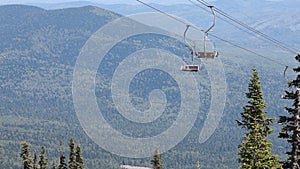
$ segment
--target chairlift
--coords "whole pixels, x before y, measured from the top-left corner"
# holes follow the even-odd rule
[[[210,40],[206,40],[208,39],[208,32],[212,30],[211,29],[215,26],[216,20],[216,15],[214,9],[213,11],[213,6],[208,6],[211,10],[214,17],[213,22],[213,23],[208,29],[204,31],[204,38],[203,45],[204,43],[203,51],[198,52],[197,55],[198,58],[206,58],[213,59],[218,56],[218,52],[215,49],[214,43],[213,46],[213,50],[209,51],[208,49],[207,51],[207,46],[206,42]]]
[[[190,49],[191,49],[192,60],[192,64],[191,65],[187,65],[181,66],[181,70],[183,71],[194,72],[198,72],[200,70],[200,66],[195,64],[194,63],[194,59],[196,55],[195,46],[191,44],[187,41],[186,36],[188,30],[190,26],[191,25],[187,25],[186,29],[184,33],[184,41],[189,48]]]
[[[200,70],[200,66],[198,65],[184,65],[186,66],[181,66],[181,70],[184,71],[194,72],[198,72]]]

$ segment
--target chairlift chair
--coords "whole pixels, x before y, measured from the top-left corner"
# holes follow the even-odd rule
[[[198,72],[200,70],[200,66],[198,65],[184,65],[186,66],[181,66],[181,70],[184,71],[194,72]]]
[[[204,43],[203,51],[198,52],[197,55],[198,58],[204,58],[213,59],[218,56],[218,52],[215,50],[215,46],[213,43],[213,50],[207,50],[207,46],[206,42],[209,40],[207,40],[208,32],[215,26],[216,20],[216,15],[214,9],[213,11],[213,6],[208,6],[211,10],[214,17],[213,22],[213,23],[208,29],[204,31],[204,38],[203,45]]]
[[[194,59],[196,55],[195,46],[191,45],[187,40],[186,38],[186,34],[190,26],[191,25],[187,25],[186,29],[184,33],[184,40],[186,44],[189,48],[190,50],[191,48],[192,59],[192,63],[191,65],[187,65],[181,66],[180,70],[181,69],[183,71],[194,72],[198,72],[200,70],[200,66],[195,64],[194,63]]]
[[[184,33],[184,40],[187,45],[191,50],[192,56],[192,65],[189,65],[181,66],[181,70],[184,71],[188,71],[195,72],[200,70],[200,66],[194,64],[194,59],[195,57],[202,58],[213,59],[216,57],[218,57],[218,53],[215,49],[214,43],[212,43],[213,45],[213,50],[209,50],[208,51],[206,42],[209,40],[207,40],[208,32],[215,26],[216,20],[216,16],[213,6],[208,6],[211,10],[214,17],[213,19],[213,23],[208,29],[204,31],[204,40],[203,45],[204,43],[203,51],[196,52],[195,45],[193,45],[187,41],[186,36],[188,30],[190,26],[191,25],[187,25],[187,27]]]

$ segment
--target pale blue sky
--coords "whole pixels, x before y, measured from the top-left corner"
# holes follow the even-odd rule
[[[135,0],[0,0],[0,5],[7,4],[21,4],[40,3],[59,3],[77,1],[87,1],[102,4],[140,4]],[[187,0],[144,0],[142,1],[148,3],[167,4],[169,5],[174,4],[180,4],[185,3],[189,4],[191,3]],[[284,1],[282,0],[264,0],[267,1]],[[216,1],[218,0],[207,0],[205,1],[210,2]]]
[[[0,4],[18,4],[37,3],[59,3],[64,2],[81,1],[88,1],[103,4],[137,4],[139,3],[135,1],[137,0],[0,0]],[[190,3],[186,0],[143,0],[143,2],[149,3],[168,4],[188,3]],[[216,1],[214,0],[206,0],[209,1]]]

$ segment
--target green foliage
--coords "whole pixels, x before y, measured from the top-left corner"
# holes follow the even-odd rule
[[[32,165],[33,167],[31,168],[36,169],[38,169],[38,163],[37,165],[38,159],[37,155],[38,157],[37,152],[34,152],[34,156]]]
[[[66,157],[65,157],[64,153],[61,153],[60,155],[59,166],[58,164],[58,169],[68,169],[66,161]]]
[[[48,162],[48,158],[46,156],[46,149],[43,145],[42,148],[42,150],[40,155],[40,159],[38,163],[39,165],[39,169],[47,169]]]
[[[282,129],[280,133],[279,132],[279,137],[288,140],[286,141],[292,145],[292,146],[290,151],[286,152],[288,156],[288,158],[284,163],[284,168],[297,168],[300,164],[300,154],[299,156],[300,150],[300,136],[299,138],[300,132],[300,114],[299,110],[300,102],[299,98],[300,94],[300,73],[299,75],[300,70],[300,66],[298,67],[293,69],[297,74],[296,79],[289,82],[288,83],[288,87],[294,89],[293,91],[286,91],[286,93],[284,97],[284,99],[292,100],[294,103],[293,102],[293,107],[286,107],[286,110],[288,114],[289,115],[281,116],[278,122],[282,124]],[[298,55],[294,58],[299,62],[300,62],[300,55]]]
[[[160,155],[159,151],[157,147],[154,152],[153,159],[152,158],[151,163],[153,167],[153,169],[162,169],[163,167],[162,159],[161,158],[161,153]]]
[[[268,139],[267,137],[272,131],[271,126],[272,118],[267,118],[265,110],[266,105],[264,101],[264,97],[262,92],[260,79],[257,71],[254,67],[253,72],[253,76],[250,81],[248,88],[248,93],[246,93],[246,97],[249,99],[248,104],[243,107],[244,111],[241,113],[242,121],[237,121],[238,125],[247,130],[247,134],[245,136],[243,141],[239,147],[240,150],[239,155],[240,156],[239,160],[242,165],[241,169],[250,169],[254,168],[261,169],[268,168],[273,169],[280,168],[281,164],[279,163],[278,156],[272,154],[271,150],[273,145]]]
[[[62,145],[63,145],[61,140],[60,142],[60,155],[58,169],[68,169],[67,162],[66,161],[66,157],[65,157]]]
[[[22,158],[23,162],[24,169],[31,169],[33,161],[33,159],[31,157],[31,148],[30,150],[31,144],[27,142],[22,142],[21,145],[22,146],[21,149],[21,154],[20,154]]]
[[[54,161],[53,160],[51,169],[56,169],[56,162]]]
[[[70,150],[69,161],[69,169],[76,169],[77,165],[76,164],[76,151],[75,144],[73,139],[71,139],[69,145]]]
[[[76,165],[77,169],[85,169],[84,160],[82,154],[81,146],[78,144],[76,148]]]

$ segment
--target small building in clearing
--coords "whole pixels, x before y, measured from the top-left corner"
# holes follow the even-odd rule
[[[124,169],[152,169],[148,167],[131,166],[127,165],[121,165],[121,168]]]

